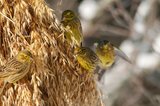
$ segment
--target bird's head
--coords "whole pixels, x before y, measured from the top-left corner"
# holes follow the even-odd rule
[[[65,21],[69,21],[75,18],[76,17],[75,13],[71,10],[65,10],[62,14],[62,19],[60,20]]]
[[[32,55],[30,51],[26,50],[22,50],[24,51],[21,51],[17,54],[16,59],[21,62],[23,63],[27,62],[31,63],[30,62],[32,58]]]
[[[94,46],[99,49],[107,49],[111,47],[112,47],[112,45],[109,41],[105,40],[102,41],[94,43]]]

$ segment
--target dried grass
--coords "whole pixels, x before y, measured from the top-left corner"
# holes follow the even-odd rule
[[[30,49],[34,57],[34,63],[31,68],[30,73],[24,78],[17,83],[17,85],[7,84],[2,95],[0,98],[0,105],[7,106],[68,106],[100,106],[101,103],[98,92],[97,92],[95,83],[93,79],[93,75],[89,74],[83,69],[79,66],[77,62],[73,56],[73,52],[70,45],[65,41],[62,29],[60,27],[56,22],[54,11],[49,8],[48,7],[43,0],[1,0],[0,3],[0,64],[4,65],[7,60],[11,57],[15,56],[20,50],[25,49]]]

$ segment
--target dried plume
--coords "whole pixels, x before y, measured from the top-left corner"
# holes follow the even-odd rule
[[[57,24],[57,20],[53,10],[49,8],[43,0],[0,0],[0,65],[5,65],[6,61],[17,54],[21,50],[25,49],[29,49],[34,56],[34,61],[30,70],[26,77],[18,81],[16,85],[7,83],[2,95],[0,97],[0,105],[3,106],[101,106],[101,101],[99,97],[99,93],[97,91],[95,82],[92,74],[87,73],[87,71],[81,68],[78,64],[76,60],[73,55],[73,51],[70,44],[68,44],[64,38],[63,29]],[[4,82],[0,81],[0,86],[2,86]]]

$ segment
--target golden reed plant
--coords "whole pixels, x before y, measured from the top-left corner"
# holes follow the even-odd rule
[[[15,84],[16,85],[7,83],[3,92],[0,98],[0,106],[98,106],[102,105],[99,94],[97,90],[96,85],[94,81],[93,75],[87,73],[87,71],[81,68],[78,64],[73,55],[73,50],[71,49],[71,45],[67,44],[66,40],[64,38],[63,29],[59,25],[56,20],[57,20],[53,10],[49,8],[43,0],[0,0],[0,65],[5,65],[6,61],[13,57],[21,50],[25,49],[29,49],[34,56],[34,62],[31,67],[29,73],[22,79]],[[2,87],[3,83],[1,80],[0,87]]]

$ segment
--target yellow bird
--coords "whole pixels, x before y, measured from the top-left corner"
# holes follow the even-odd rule
[[[90,72],[94,72],[95,68],[96,70],[97,65],[99,65],[100,61],[98,57],[90,48],[86,47],[76,47],[74,51],[74,52],[76,56],[76,58],[78,62],[82,67]]]
[[[61,24],[65,30],[65,34],[64,32],[67,41],[73,45],[74,43],[76,46],[80,46],[82,45],[83,37],[81,23],[78,17],[73,11],[70,10],[66,10],[62,13]]]
[[[131,63],[130,59],[128,58],[126,54],[119,49],[117,48],[112,44],[108,41],[106,40],[103,41],[99,43],[96,43],[96,47],[95,51],[97,55],[101,61],[101,65],[99,65],[103,68],[107,68],[111,66],[112,66],[112,65],[115,61],[116,56],[118,56],[130,63]]]
[[[4,82],[3,87],[1,89],[0,94],[2,93],[5,86],[7,82],[10,83],[15,83],[21,79],[29,72],[30,66],[32,62],[32,55],[28,50],[24,50],[22,51],[21,51],[13,58],[6,63],[4,67],[3,65],[0,69],[1,73],[0,71],[0,80]]]

